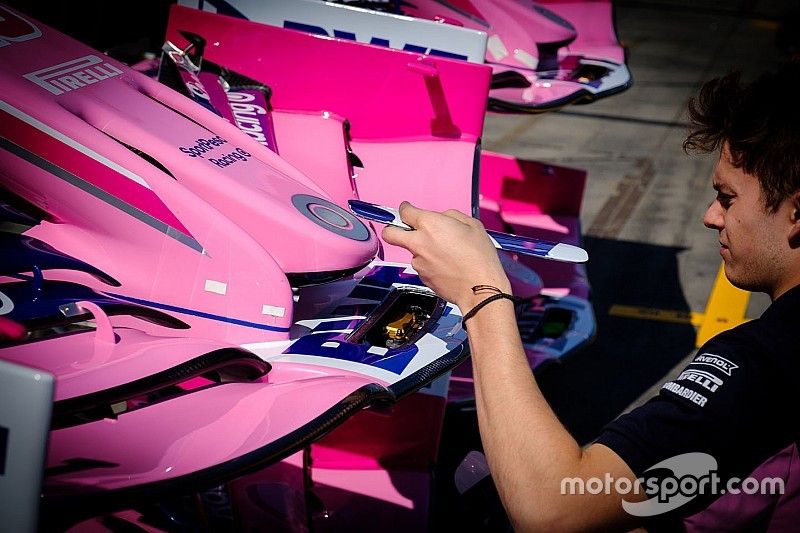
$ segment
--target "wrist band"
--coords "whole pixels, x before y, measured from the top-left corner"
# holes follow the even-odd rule
[[[515,303],[521,301],[522,299],[511,294],[505,293],[493,286],[487,285],[476,285],[471,288],[473,294],[477,294],[482,291],[491,291],[496,293],[488,297],[476,305],[462,317],[462,327],[465,325],[466,321],[472,317],[482,308],[491,302],[503,299],[508,299]]]

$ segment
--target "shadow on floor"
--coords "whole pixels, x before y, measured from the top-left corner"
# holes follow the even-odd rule
[[[592,260],[587,267],[593,293],[592,300],[597,322],[597,335],[594,343],[585,350],[559,365],[553,365],[542,373],[538,380],[544,394],[559,417],[580,444],[586,444],[595,438],[603,427],[663,376],[694,349],[696,332],[693,325],[611,316],[609,310],[613,304],[690,312],[679,281],[677,256],[683,249],[679,248],[587,237],[584,242]]]

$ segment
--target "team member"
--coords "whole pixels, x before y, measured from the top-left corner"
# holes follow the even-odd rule
[[[621,503],[648,500],[645,493],[561,494],[564,478],[636,479],[658,462],[686,453],[705,453],[715,458],[720,478],[745,477],[759,464],[796,441],[800,429],[795,392],[800,388],[800,102],[793,93],[800,84],[800,65],[791,63],[744,86],[736,74],[709,81],[689,104],[693,129],[683,147],[720,154],[711,182],[717,194],[704,216],[704,224],[719,233],[720,252],[728,279],[739,288],[767,293],[774,302],[762,317],[721,334],[706,343],[678,378],[664,385],[655,399],[608,425],[595,443],[583,450],[558,421],[539,390],[523,353],[511,299],[496,294],[510,294],[510,284],[480,222],[457,211],[429,212],[403,202],[400,217],[417,231],[388,227],[382,232],[386,242],[407,248],[413,255],[412,265],[427,285],[463,311],[472,353],[479,429],[493,477],[513,525],[518,529],[571,530],[602,528],[628,528],[642,523],[642,519],[625,511]],[[688,515],[715,497],[705,494],[677,510]]]

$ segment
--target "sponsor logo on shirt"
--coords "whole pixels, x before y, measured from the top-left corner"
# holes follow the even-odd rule
[[[724,384],[723,380],[709,372],[688,368],[682,372],[676,381],[687,380],[696,383],[710,392],[715,392],[718,388]]]
[[[662,388],[680,397],[685,398],[702,407],[707,403],[707,397],[687,387],[682,386],[672,381],[663,384]]]
[[[739,367],[738,365],[723,357],[714,354],[704,353],[697,356],[689,365],[707,365],[716,368],[729,376],[732,376],[732,371]]]

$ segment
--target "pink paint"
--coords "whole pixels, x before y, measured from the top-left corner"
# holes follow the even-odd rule
[[[422,208],[443,211],[449,209],[457,209],[467,214],[471,212],[471,194],[473,183],[475,144],[460,141],[423,140],[396,142],[390,139],[384,142],[354,140],[351,145],[364,163],[364,168],[359,170],[357,181],[359,196],[363,200],[396,208],[402,200],[407,200]],[[384,243],[385,259],[390,261],[409,262],[411,257],[407,250]],[[383,227],[376,223],[377,228]]]
[[[98,330],[7,348],[0,356],[51,369],[57,376],[57,400],[66,400],[143,379],[231,343],[275,342],[263,349],[273,368],[266,376],[246,383],[224,383],[208,387],[198,378],[180,383],[184,394],[118,415],[51,431],[44,492],[47,498],[58,500],[168,481],[185,481],[225,465],[238,468],[218,477],[231,477],[275,461],[377,398],[390,399],[387,381],[362,373],[318,365],[288,362],[280,354],[290,340],[290,326],[298,319],[287,274],[357,268],[373,259],[379,240],[368,229],[363,240],[342,236],[324,225],[346,232],[358,230],[358,221],[337,224],[334,201],[356,195],[342,117],[352,122],[353,149],[369,161],[370,171],[356,180],[373,196],[406,193],[391,184],[406,183],[411,199],[427,200],[431,208],[454,206],[469,210],[475,148],[481,132],[490,68],[274,30],[277,40],[267,59],[241,66],[268,75],[286,119],[278,145],[315,141],[313,154],[330,158],[330,163],[308,163],[309,177],[222,118],[120,64],[111,63],[120,74],[58,95],[32,84],[21,75],[96,52],[41,25],[42,38],[0,48],[0,74],[6,102],[32,121],[39,121],[140,177],[149,185],[136,195],[113,175],[94,172],[94,162],[61,154],[79,177],[89,171],[94,184],[113,198],[79,187],[36,159],[11,155],[0,159],[4,186],[54,216],[26,233],[102,269],[121,282],[114,296],[164,309],[192,326],[179,334],[129,317],[104,318],[95,308]],[[403,424],[387,421],[371,424],[386,430],[361,443],[366,453],[395,469],[390,472],[380,465],[363,475],[354,474],[347,487],[414,510],[412,524],[421,524],[427,512],[431,463],[435,460],[445,401],[441,391],[411,398],[396,410]],[[333,471],[361,451],[352,437],[370,429],[354,423],[351,433],[329,435],[332,452],[320,456]],[[123,208],[126,201],[162,223],[169,212],[203,250]],[[310,89],[295,61],[304,53],[323,79],[349,79],[351,84],[321,84]],[[82,272],[48,271],[48,278],[75,281],[102,291],[109,289]],[[229,54],[253,27],[246,24],[223,41]],[[103,461],[108,468],[58,469],[77,459]],[[305,215],[293,202],[299,195],[311,198]],[[366,389],[374,394],[361,404],[348,404]],[[294,145],[285,149],[301,165],[302,151]],[[322,304],[339,295],[320,289]],[[342,410],[339,419],[326,419],[333,408]],[[317,111],[292,116],[292,111],[325,110],[322,120]],[[37,153],[43,146],[32,141],[25,148]],[[163,213],[145,199],[161,201]],[[302,128],[326,120],[324,127]],[[403,104],[386,106],[387,98]],[[402,430],[413,421],[414,432]]]
[[[559,242],[581,245],[580,211],[586,179],[586,171],[521,159],[484,150],[481,155],[481,219],[487,228]],[[590,290],[584,264],[558,264],[520,256],[517,261],[532,268],[541,276],[546,292],[552,295],[573,295],[587,300]]]
[[[20,339],[26,334],[26,328],[16,322],[0,316],[0,339],[9,340],[15,340]]]
[[[44,491],[51,498],[79,495],[176,478],[216,466],[268,446],[277,439],[307,425],[330,408],[332,398],[344,399],[360,386],[370,383],[362,377],[354,376],[346,379],[310,380],[266,386],[261,383],[230,383],[196,391],[153,406],[133,411],[115,420],[106,419],[53,431],[50,436],[47,466],[52,468],[79,457],[112,463],[116,466],[50,475],[45,479]],[[304,409],[290,408],[301,403]],[[89,450],[85,445],[89,441],[94,443]]]
[[[351,121],[353,138],[400,138],[426,136],[475,140],[481,136],[485,110],[485,97],[490,82],[490,69],[484,66],[322,37],[200,11],[180,6],[172,6],[166,38],[180,46],[186,42],[177,30],[188,27],[209,41],[204,53],[208,59],[270,86],[273,90],[272,103],[276,109],[315,109],[326,110],[346,117]],[[420,64],[435,71],[437,76],[426,78],[412,68]],[[313,72],[314,83],[309,83],[308,72]]]
[[[0,349],[0,358],[52,372],[56,378],[55,401],[77,397],[128,383],[178,365],[196,356],[230,346],[216,341],[167,336],[176,332],[161,327],[159,336],[152,336],[134,328],[116,327],[113,332],[119,338],[107,349],[95,350],[100,332],[91,331],[8,347]],[[133,323],[143,324],[141,319]]]
[[[486,62],[492,65],[494,74],[517,75],[517,83],[512,86],[494,88],[490,93],[492,110],[511,112],[542,112],[580,101],[589,101],[622,91],[631,84],[630,74],[624,64],[625,54],[616,37],[611,3],[607,0],[569,1],[558,0],[537,2],[518,0],[459,0],[450,5],[434,0],[420,0],[403,6],[404,12],[415,17],[441,21],[488,33]]]
[[[58,223],[44,223],[31,229],[30,234],[73,256],[101,267],[123,283],[116,294],[175,312],[194,327],[187,334],[243,342],[287,339],[294,303],[285,273],[349,270],[371,261],[377,250],[377,238],[364,225],[358,239],[337,234],[326,222],[300,210],[291,202],[298,194],[317,199],[322,205],[329,198],[317,184],[230,123],[154,81],[41,24],[42,37],[0,48],[0,75],[4,88],[5,111],[16,115],[0,122],[4,134],[31,156],[2,158],[0,165],[6,187],[50,213]],[[22,76],[83,57],[95,57],[110,64],[120,74],[55,95]],[[53,163],[97,188],[81,188],[70,176],[60,175],[36,157],[50,158]],[[106,290],[81,273],[53,272],[53,276]],[[79,145],[90,148],[96,155],[74,148]],[[36,124],[45,123],[49,133],[38,130]],[[122,173],[121,168],[131,172],[140,183]],[[306,244],[302,253],[298,253],[300,238]]]
[[[173,213],[151,190],[123,175],[87,154],[38,129],[3,110],[0,110],[0,134],[19,146],[35,153],[45,154],[49,161],[56,164],[65,170],[119,198],[124,198],[126,202],[170,226],[189,235],[189,232]]]
[[[360,174],[362,169],[353,169],[350,165],[347,154],[348,142],[345,130],[345,119],[333,113],[323,111],[317,112],[285,110],[279,110],[271,113],[276,139],[280,139],[280,156],[312,179],[320,188],[324,189],[338,205],[347,207],[347,200],[358,197],[354,173]],[[313,150],[315,157],[309,157],[309,149]]]
[[[618,41],[615,29],[613,6],[609,0],[539,0],[538,3],[567,20],[577,29],[576,39],[567,47],[570,53],[606,59],[619,63],[625,63],[625,51]]]

